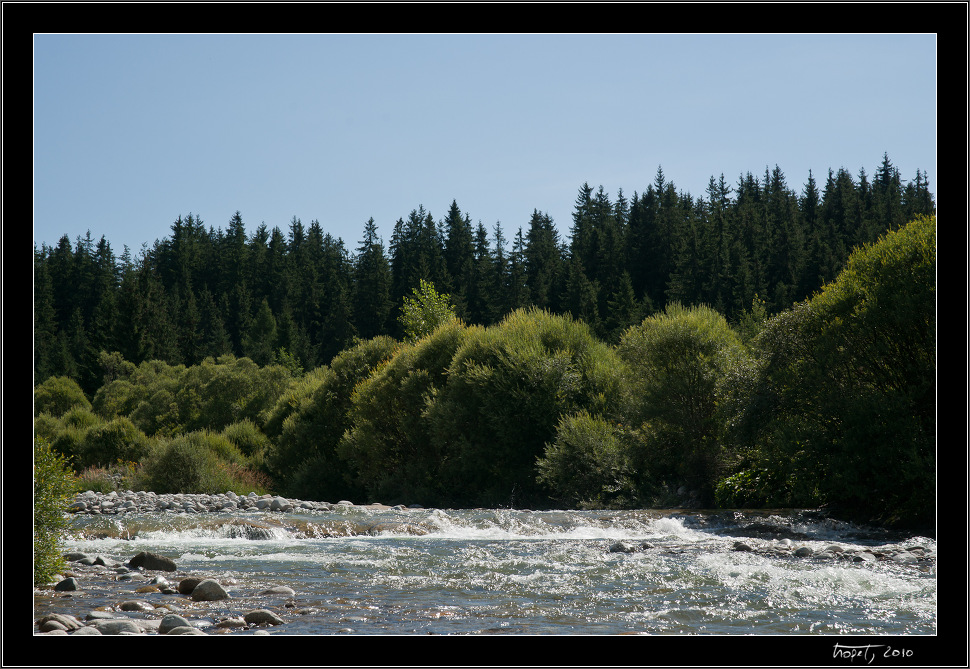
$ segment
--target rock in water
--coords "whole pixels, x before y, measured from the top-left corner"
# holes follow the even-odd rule
[[[259,625],[266,624],[275,625],[282,624],[284,621],[269,610],[263,609],[248,612],[244,617],[246,623]]]
[[[183,617],[176,614],[167,614],[161,620],[159,626],[159,634],[166,634],[170,631],[178,627],[192,627],[188,620]]]
[[[174,561],[166,557],[145,551],[139,553],[130,560],[127,566],[131,568],[141,567],[146,570],[176,571],[177,567]]]
[[[218,582],[212,579],[205,579],[198,584],[192,591],[191,597],[195,601],[214,601],[231,598],[229,594]]]

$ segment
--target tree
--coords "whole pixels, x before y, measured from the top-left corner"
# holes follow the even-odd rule
[[[273,315],[266,298],[263,298],[254,318],[251,326],[245,334],[243,342],[243,350],[245,355],[253,360],[257,365],[264,366],[273,363],[278,346],[276,320]]]
[[[458,207],[457,202],[453,200],[443,225],[445,231],[444,244],[444,256],[447,272],[451,282],[449,289],[458,314],[465,319],[469,317],[467,302],[472,290],[474,258],[473,232],[470,217],[466,214],[462,214]]]
[[[433,284],[421,279],[418,287],[413,290],[413,297],[404,298],[399,320],[407,340],[412,342],[429,335],[442,325],[458,319],[451,304],[449,295],[437,293]]]
[[[558,233],[552,220],[547,214],[534,209],[526,236],[526,244],[523,251],[526,278],[525,278],[531,304],[541,309],[556,311],[560,308],[559,297],[561,290],[560,282],[563,271],[562,251]]]
[[[392,305],[390,293],[391,289],[391,275],[390,264],[385,255],[383,245],[378,235],[374,219],[370,218],[365,226],[364,236],[354,261],[354,285],[356,292],[354,300],[354,323],[359,336],[366,339],[386,333]]]

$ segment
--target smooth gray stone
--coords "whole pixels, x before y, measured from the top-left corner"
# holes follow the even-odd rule
[[[230,598],[228,592],[216,581],[212,579],[205,579],[198,584],[192,591],[191,597],[195,601],[216,601]]]

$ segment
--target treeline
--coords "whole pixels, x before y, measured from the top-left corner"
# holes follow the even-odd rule
[[[561,237],[549,215],[534,210],[527,224],[514,231],[476,223],[454,201],[444,217],[437,220],[421,206],[396,222],[386,247],[373,219],[366,221],[360,243],[350,250],[315,220],[306,226],[295,216],[285,231],[264,223],[248,234],[238,211],[225,229],[209,227],[191,213],[174,221],[170,235],[134,255],[126,247],[119,258],[106,238],[62,237],[56,246],[34,249],[34,382],[61,376],[75,379],[90,397],[103,383],[100,352],[117,352],[129,362],[155,361],[190,366],[226,355],[249,358],[260,366],[278,363],[295,370],[318,369],[357,341],[404,335],[397,317],[402,302],[424,279],[449,296],[456,313],[468,325],[494,326],[515,309],[531,307],[583,321],[597,338],[615,345],[628,327],[674,303],[708,305],[736,325],[756,301],[769,313],[778,313],[810,295],[839,274],[852,248],[875,241],[879,236],[935,209],[924,172],[906,184],[886,155],[873,176],[830,170],[824,184],[817,184],[811,172],[800,194],[790,188],[778,167],[757,177],[749,172],[732,185],[712,177],[703,198],[678,191],[659,167],[654,182],[628,199],[621,191],[613,197],[584,183],[576,198],[568,239]]]
[[[445,506],[632,508],[688,504],[726,508],[829,506],[838,517],[900,525],[932,533],[935,516],[936,374],[936,217],[921,217],[852,252],[842,272],[813,296],[769,317],[758,302],[733,326],[714,308],[673,303],[624,330],[615,345],[603,341],[584,321],[532,307],[516,310],[490,326],[463,323],[447,296],[422,280],[398,316],[404,340],[382,335],[359,341],[307,373],[286,362],[263,365],[228,354],[189,366],[150,359],[137,365],[116,352],[99,354],[100,385],[91,398],[68,376],[51,376],[35,388],[35,435],[80,473],[85,488],[151,489],[160,492],[273,491],[307,499],[346,499]]]

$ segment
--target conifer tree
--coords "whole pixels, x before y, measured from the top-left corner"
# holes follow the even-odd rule
[[[562,290],[560,279],[563,273],[562,251],[558,233],[552,220],[548,214],[534,210],[530,221],[523,252],[525,267],[525,279],[531,303],[539,308],[555,312],[560,309],[559,294]]]
[[[390,264],[384,252],[383,244],[378,235],[374,218],[369,218],[364,229],[364,236],[354,261],[354,286],[356,291],[354,299],[354,323],[359,336],[365,340],[386,333],[393,305],[391,299],[391,273]]]
[[[470,218],[467,214],[463,215],[458,207],[457,202],[453,200],[443,225],[445,231],[444,244],[444,254],[446,269],[451,282],[449,286],[441,288],[450,290],[451,301],[460,317],[468,319],[468,297],[472,291],[474,256],[474,237]]]

